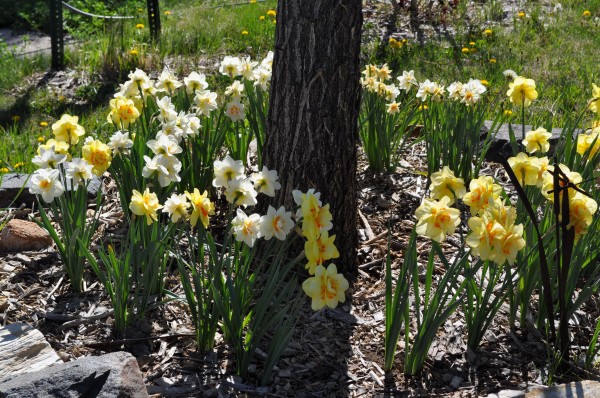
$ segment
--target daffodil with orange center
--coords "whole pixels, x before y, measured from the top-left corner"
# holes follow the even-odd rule
[[[480,177],[471,181],[469,187],[469,192],[464,195],[463,201],[466,205],[470,206],[470,210],[473,215],[479,215],[483,214],[484,210],[489,207],[491,203],[501,195],[502,187],[494,182],[493,178],[489,176],[480,176]]]
[[[96,176],[100,176],[107,170],[111,163],[112,159],[112,153],[110,147],[98,140],[92,140],[88,137],[85,144],[82,148],[82,156],[87,162],[93,166],[92,171]]]
[[[322,309],[326,306],[332,309],[336,308],[339,302],[345,302],[345,292],[348,288],[349,284],[342,274],[339,274],[335,265],[331,264],[326,268],[322,265],[317,266],[315,270],[315,276],[309,278],[303,282],[302,287],[305,293],[312,299],[311,308],[315,311]]]
[[[308,260],[306,267],[311,275],[315,274],[316,267],[319,265],[323,265],[324,262],[331,259],[339,257],[339,253],[334,243],[336,235],[329,236],[328,231],[323,231],[318,238],[309,238],[305,243],[305,254]]]
[[[450,197],[444,196],[438,201],[433,199],[425,198],[422,204],[416,210],[415,215],[418,220],[416,228],[417,234],[428,237],[438,242],[443,242],[448,234],[452,234],[460,223],[460,210],[450,207]]]
[[[455,201],[455,199],[460,199],[467,193],[463,178],[457,178],[452,170],[451,170],[446,166],[444,166],[441,171],[436,172],[431,175],[431,192],[430,197],[438,200],[444,197],[450,198],[449,205],[452,205]]]
[[[205,230],[208,226],[209,222],[209,216],[214,215],[215,213],[215,207],[208,197],[208,193],[206,190],[201,194],[196,187],[192,193],[185,191],[185,195],[189,200],[191,204],[192,210],[190,217],[190,223],[194,228],[199,220],[199,218]]]

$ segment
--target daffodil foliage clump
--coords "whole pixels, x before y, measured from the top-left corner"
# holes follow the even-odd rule
[[[445,166],[449,167],[468,182],[477,174],[491,138],[502,117],[497,119],[485,138],[481,139],[481,129],[490,106],[482,104],[482,99],[487,90],[487,82],[477,79],[470,79],[465,83],[455,81],[446,88],[443,84],[427,79],[421,82],[418,81],[413,70],[405,71],[394,79],[387,64],[380,66],[371,64],[366,66],[361,81],[364,91],[364,97],[360,119],[360,135],[370,167],[373,171],[394,171],[404,151],[422,139],[426,144],[428,176]],[[423,124],[423,133],[415,139],[410,137],[418,122]],[[476,150],[481,150],[478,157]],[[475,160],[475,168],[471,166]],[[411,90],[417,93],[411,95]]]
[[[550,142],[549,126],[539,126],[526,133],[523,122],[522,139],[517,142],[513,132],[512,145],[515,154],[504,161],[505,174],[475,176],[467,183],[447,165],[430,175],[429,195],[415,211],[417,222],[393,293],[389,262],[387,270],[386,311],[390,320],[386,319],[386,370],[391,368],[403,319],[406,344],[404,372],[412,375],[421,371],[435,332],[456,309],[462,308],[467,326],[467,346],[475,353],[483,337],[503,303],[509,301],[510,328],[527,325],[528,317],[533,316],[540,333],[548,338],[551,365],[554,369],[569,361],[571,348],[570,318],[600,287],[597,282],[600,272],[595,263],[600,253],[597,235],[598,221],[598,193],[596,185],[600,128],[598,119],[600,92],[594,84],[592,95],[583,113],[574,118],[563,130],[563,134],[553,148]],[[522,113],[538,96],[534,80],[515,75],[511,77],[507,95],[514,104],[521,107]],[[416,236],[431,238],[431,249],[424,284],[420,278],[417,263]],[[586,366],[591,367],[598,352],[599,321],[595,333],[585,337],[590,343],[583,354]],[[447,259],[441,244],[457,232],[460,238],[458,249],[451,260]],[[436,257],[444,265],[445,273],[437,288],[432,285],[433,264]],[[414,319],[409,317],[409,300],[411,285],[416,304]],[[595,116],[585,121],[588,109]],[[425,293],[425,301],[421,303],[420,292]],[[535,291],[539,296],[539,302],[533,300]],[[502,180],[512,182],[512,190]]]
[[[313,309],[334,308],[345,299],[348,282],[331,261],[339,256],[334,235],[328,235],[334,223],[328,206],[313,189],[306,192],[293,191],[296,211],[268,206],[265,215],[253,212],[260,195],[273,197],[280,186],[277,171],[268,169],[261,156],[272,59],[270,52],[261,62],[226,56],[218,71],[230,81],[220,101],[217,92],[210,91],[204,75],[194,71],[181,81],[165,67],[155,82],[142,70],[135,70],[110,101],[107,122],[115,128],[109,141],[104,143],[87,133],[76,116],[65,115],[51,127],[55,138],[41,145],[33,162],[41,168],[32,175],[31,191],[52,207],[53,220],[61,227],[56,231],[42,205],[42,225],[50,231],[59,249],[74,290],[82,291],[85,267],[89,264],[105,288],[114,308],[115,333],[122,336],[134,319],[144,318],[165,296],[165,279],[172,266],[177,266],[184,294],[196,332],[197,348],[203,352],[214,347],[216,329],[220,328],[236,355],[236,372],[245,378],[258,346],[269,347],[260,382],[267,383],[271,372],[292,334],[302,299],[300,286],[311,299]],[[100,177],[110,177],[115,181],[128,228],[124,241],[110,243],[93,255],[89,249],[101,209],[102,195],[98,195],[94,216],[88,220],[86,187],[93,175]],[[225,227],[218,235],[213,233],[212,217],[218,212],[215,202],[222,198]],[[249,165],[248,147],[251,140],[256,140],[258,165]],[[304,253],[290,253],[294,238],[306,240]],[[296,279],[304,273],[295,267],[305,259],[309,277],[300,285]]]

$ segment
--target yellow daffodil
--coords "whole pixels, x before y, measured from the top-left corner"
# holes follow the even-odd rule
[[[522,236],[523,234],[523,224],[513,225],[510,229],[506,230],[504,235],[498,240],[498,249],[495,254],[494,262],[499,265],[505,264],[503,263],[507,261],[509,265],[513,265],[516,260],[517,253],[525,247],[525,241]]]
[[[129,208],[135,215],[142,216],[146,216],[147,225],[151,225],[153,222],[158,220],[157,211],[162,208],[155,193],[151,193],[147,187],[143,194],[136,190],[133,190],[133,194],[131,200]]]
[[[550,202],[554,202],[554,179],[553,172],[555,166],[549,165],[547,167],[547,171],[543,176],[542,193]],[[571,171],[567,166],[563,164],[558,164],[562,172],[572,184],[580,184],[583,180],[582,176],[577,172]],[[569,188],[569,198],[575,197],[576,192],[573,188]],[[566,182],[560,181],[561,188],[566,186]]]
[[[339,253],[334,243],[336,235],[329,236],[328,231],[323,231],[318,238],[310,237],[305,243],[305,254],[308,261],[306,268],[308,270],[310,275],[315,275],[316,266],[321,265],[328,260],[339,257]]]
[[[452,170],[451,170],[446,166],[444,166],[441,171],[436,172],[431,175],[431,192],[430,197],[438,200],[444,197],[448,197],[450,199],[448,205],[452,205],[455,201],[455,199],[461,199],[466,193],[466,189],[464,181],[462,178],[457,178]]]
[[[135,104],[133,100],[120,96],[111,100],[110,101],[110,112],[107,119],[110,123],[112,121],[114,124],[123,129],[127,129],[129,125],[139,118],[140,113]]]
[[[576,240],[577,240],[588,231],[588,227],[592,224],[593,216],[596,212],[598,208],[597,202],[593,199],[579,192],[576,192],[569,202],[570,227],[575,228]]]
[[[42,149],[47,150],[54,148],[54,152],[58,154],[62,154],[67,155],[67,160],[70,160],[70,154],[68,154],[69,147],[70,147],[68,143],[61,141],[57,141],[54,139],[49,139],[46,143],[38,146],[37,153],[39,155],[41,155]]]
[[[82,148],[82,156],[87,162],[93,166],[92,171],[96,176],[100,176],[107,170],[111,163],[112,159],[112,153],[110,147],[98,140],[93,140],[89,139]]]
[[[525,147],[527,152],[531,154],[536,152],[543,153],[548,152],[550,146],[549,139],[551,138],[552,134],[542,127],[539,127],[538,129],[530,131],[526,134],[525,138],[522,142]]]
[[[321,265],[317,266],[315,272],[315,276],[309,278],[303,282],[302,287],[305,293],[312,299],[311,308],[315,311],[322,309],[326,306],[332,309],[336,308],[339,302],[345,302],[345,292],[348,288],[349,284],[342,274],[338,274],[335,264],[331,264],[326,268]]]
[[[469,187],[469,192],[464,195],[463,202],[470,207],[471,213],[480,215],[483,214],[484,210],[490,206],[495,199],[499,198],[502,191],[501,185],[495,184],[493,178],[489,176],[481,176],[471,181]]]
[[[466,239],[467,245],[471,247],[473,255],[479,256],[483,260],[492,260],[494,257],[494,249],[498,239],[505,234],[505,231],[501,224],[485,214],[481,217],[469,217],[468,224],[470,231]]]
[[[596,84],[592,84],[593,87],[592,98],[590,99],[588,108],[590,111],[598,113],[599,116],[600,114],[600,88]]]
[[[201,195],[197,188],[195,188],[192,194],[186,190],[185,194],[191,203],[192,208],[192,212],[190,216],[190,224],[195,227],[199,218],[201,222],[205,229],[208,227],[209,221],[209,216],[215,214],[215,207],[208,197],[208,192],[205,190]]]
[[[449,207],[450,197],[444,196],[438,201],[429,198],[425,198],[422,204],[416,210],[415,215],[418,220],[416,228],[417,234],[428,237],[438,242],[443,242],[448,234],[452,234],[460,223],[460,210]]]
[[[522,106],[528,107],[533,100],[537,99],[538,95],[535,82],[533,79],[528,79],[521,76],[517,76],[509,85],[509,89],[507,92],[507,96],[509,96],[511,102],[516,104]]]
[[[583,156],[584,154],[588,153],[588,159],[593,158],[600,149],[600,127],[595,127],[597,128],[592,129],[589,133],[579,134],[577,138],[577,153]]]
[[[60,120],[56,122],[52,125],[52,131],[57,141],[61,141],[66,142],[71,145],[74,145],[78,143],[80,138],[85,134],[85,130],[82,126],[78,124],[78,116],[71,116],[67,114],[63,114]]]
[[[395,39],[396,38],[390,37],[388,41],[388,42],[391,48],[398,49],[403,47],[403,42]]]
[[[540,166],[538,159],[534,157],[530,157],[521,151],[516,157],[511,157],[508,159],[508,163],[515,174],[519,182],[522,186],[529,185],[537,185]]]
[[[332,216],[329,209],[329,204],[322,206],[311,206],[309,210],[305,212],[304,204],[302,208],[303,215],[302,226],[302,233],[306,238],[317,237],[323,232],[332,228]]]

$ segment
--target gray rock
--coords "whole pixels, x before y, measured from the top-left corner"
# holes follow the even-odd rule
[[[148,396],[136,359],[128,353],[122,352],[116,352],[97,357],[88,357],[66,363],[55,365],[36,372],[11,376],[0,380],[0,398],[43,398],[47,397],[62,398],[81,398],[85,397],[114,398],[144,398]]]
[[[17,207],[23,204],[29,206],[37,202],[35,196],[29,192],[29,188],[30,184],[29,180],[30,174],[8,173],[2,176],[0,188],[0,208],[7,207]],[[95,177],[90,182],[88,186],[88,194],[90,198],[95,198],[98,193],[102,188],[102,184],[99,178]]]
[[[503,159],[513,156],[513,152],[510,142],[510,127],[512,127],[517,143],[522,142],[522,128],[521,124],[502,124],[498,129],[495,135],[488,151],[486,154],[485,159],[489,161],[498,162]],[[551,144],[551,152],[552,150],[552,146],[557,143],[562,134],[562,129],[558,128],[553,128],[551,132],[552,136],[549,140]],[[492,121],[485,121],[482,130],[481,140],[485,138],[492,127]],[[526,133],[534,129],[531,125],[525,125],[525,133]],[[579,134],[582,130],[576,130],[575,135]]]
[[[584,380],[586,381],[568,383],[546,388],[538,388],[526,394],[524,398],[557,398],[600,397],[600,382],[589,380]]]
[[[41,250],[50,246],[53,242],[50,236],[46,230],[40,227],[34,222],[17,219],[11,219],[4,227],[0,233],[0,252],[16,252]]]
[[[518,398],[525,397],[525,393],[523,391],[517,390],[503,390],[497,393],[498,397],[499,398]]]

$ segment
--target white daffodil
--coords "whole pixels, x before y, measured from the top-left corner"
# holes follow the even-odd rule
[[[107,145],[112,151],[114,156],[121,155],[125,156],[129,154],[130,149],[133,145],[133,141],[129,137],[129,133],[126,131],[116,131],[111,137]]]
[[[242,160],[233,160],[228,154],[222,161],[216,160],[214,163],[214,172],[215,178],[212,183],[213,186],[218,188],[227,186],[229,181],[235,179],[242,178],[244,173],[244,166]]]
[[[227,201],[232,204],[236,206],[255,206],[257,203],[256,197],[258,193],[255,189],[251,181],[247,180],[238,179],[234,179],[229,181],[226,187],[225,192],[225,196]]]
[[[281,184],[277,181],[278,175],[276,170],[269,170],[264,165],[262,171],[254,173],[250,176],[251,181],[253,181],[255,189],[259,192],[271,197],[275,197],[275,190],[281,189]]]
[[[254,244],[259,237],[260,227],[259,229],[260,216],[257,214],[246,215],[241,209],[237,209],[236,216],[232,221],[233,233],[237,240],[246,243],[249,247],[253,247]]]
[[[56,168],[60,164],[64,162],[67,158],[67,154],[56,154],[54,145],[47,149],[42,146],[41,145],[38,149],[39,156],[38,154],[32,159],[32,163],[43,169],[48,168]]]
[[[84,159],[79,158],[75,158],[71,160],[73,161],[67,163],[66,170],[66,177],[72,180],[72,186],[80,184],[84,184],[93,177],[93,171],[92,173],[93,166],[85,161]]]
[[[52,202],[57,197],[61,195],[64,191],[64,187],[59,180],[59,170],[44,168],[45,169],[40,169],[34,172],[31,177],[30,193],[37,195],[41,195],[44,201],[48,203]]]
[[[292,220],[290,212],[286,212],[283,206],[276,210],[273,206],[269,206],[266,214],[260,218],[260,232],[261,236],[264,236],[265,240],[269,240],[273,237],[283,241],[294,227],[294,223]]]
[[[218,105],[217,104],[217,93],[206,90],[202,91],[196,91],[194,99],[194,102],[197,108],[198,112],[208,117],[213,110],[217,109]]]

